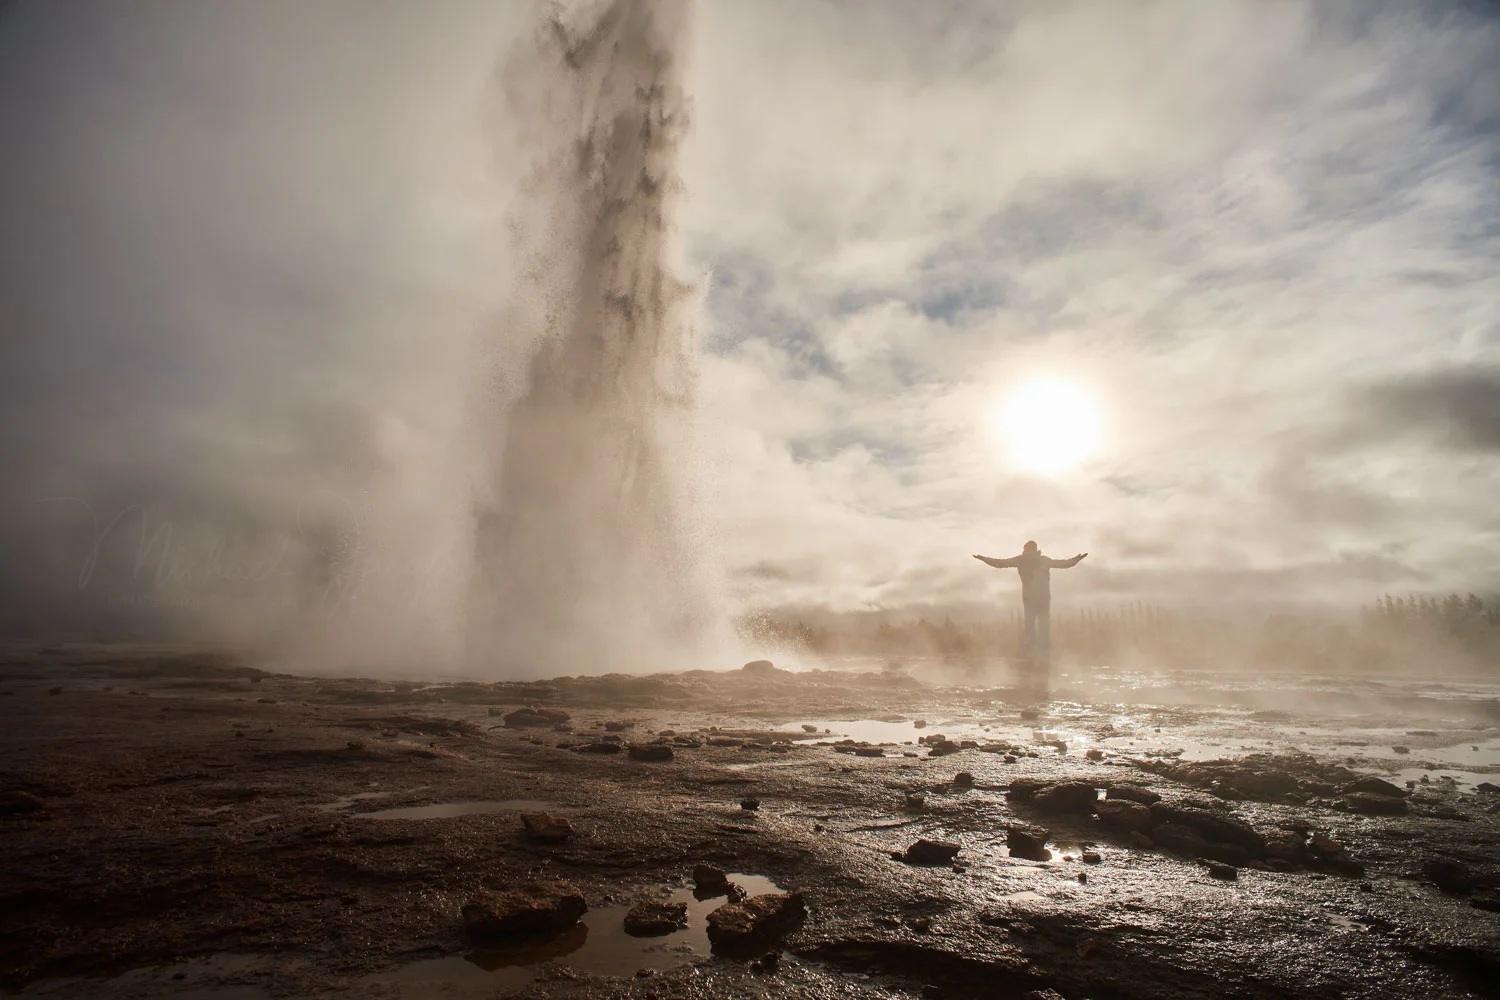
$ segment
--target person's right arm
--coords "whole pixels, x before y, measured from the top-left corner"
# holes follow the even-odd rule
[[[976,554],[972,557],[996,568],[1017,568],[1019,557],[1003,558],[988,557]]]

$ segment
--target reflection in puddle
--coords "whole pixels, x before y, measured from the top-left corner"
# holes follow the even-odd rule
[[[389,791],[367,791],[342,796],[332,802],[320,804],[313,807],[320,811],[333,812],[347,808],[357,802],[369,799],[389,796],[394,793]]]
[[[516,800],[455,802],[420,806],[392,808],[370,812],[353,814],[352,818],[369,819],[435,819],[502,812],[560,811],[554,804],[546,801],[517,799]]]
[[[465,955],[426,960],[370,977],[370,982],[414,987],[401,995],[415,1000],[432,995],[436,986],[444,996],[493,996],[497,990],[523,987],[531,982],[535,964],[554,960],[579,971],[602,976],[633,976],[641,967],[662,970],[687,963],[710,952],[706,920],[708,914],[728,902],[723,895],[700,899],[692,888],[675,890],[666,901],[688,905],[687,928],[656,937],[633,937],[624,931],[623,920],[631,905],[608,906],[589,911],[568,932],[544,938],[522,938],[506,944],[477,949]],[[759,876],[731,873],[728,879],[751,895],[782,891],[772,880]]]

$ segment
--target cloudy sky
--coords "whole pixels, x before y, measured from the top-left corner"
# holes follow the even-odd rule
[[[890,607],[1013,598],[1014,580],[968,558],[1011,554],[1029,537],[1054,555],[1091,554],[1056,587],[1071,600],[1366,600],[1381,592],[1500,589],[1500,31],[1496,7],[1480,2],[1271,2],[702,0],[689,60],[696,129],[685,157],[685,271],[707,281],[701,325],[705,513],[735,606]],[[0,126],[4,131],[0,292],[6,330],[0,456],[7,469],[7,595],[67,593],[98,524],[130,504],[197,511],[198,524],[299,517],[310,495],[378,496],[399,478],[403,524],[440,518],[424,499],[455,490],[445,443],[462,423],[465,345],[491,324],[517,266],[505,216],[526,161],[495,99],[496,66],[537,24],[537,6],[480,2],[18,2],[0,9]],[[1101,447],[1078,468],[1048,478],[1017,469],[993,428],[1007,391],[1036,377],[1067,377],[1088,388],[1103,419]]]

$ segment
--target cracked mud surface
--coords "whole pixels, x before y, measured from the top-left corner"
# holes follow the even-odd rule
[[[1477,786],[1500,781],[1500,688],[1471,684],[1142,677],[1117,673],[1055,678],[1051,692],[1013,687],[1004,672],[739,672],[488,685],[428,685],[264,675],[221,658],[151,648],[11,649],[0,663],[0,829],[7,861],[0,875],[0,985],[23,996],[260,998],[553,996],[688,997],[1016,997],[1047,988],[1066,998],[1491,996],[1500,971],[1500,796]],[[1006,791],[1019,779],[1150,787],[1170,806],[1235,817],[1277,842],[1329,838],[1347,860],[1253,858],[1222,879],[1195,858],[1145,846],[1087,812],[1057,812]],[[805,895],[809,915],[777,948],[775,964],[714,956],[694,935],[636,940],[618,932],[618,915],[639,899],[684,899],[700,862]],[[567,881],[584,892],[591,912],[569,937],[522,943],[511,953],[475,951],[458,912],[469,894],[531,879]],[[1399,815],[1367,815],[1349,780],[1378,774],[1407,792]],[[505,729],[502,714],[530,704],[569,712],[568,732]],[[1017,822],[1047,827],[1051,861],[1011,857],[1005,828]],[[959,844],[955,865],[917,867],[891,857],[920,838]],[[521,811],[564,815],[576,832],[559,844],[524,837]],[[611,735],[627,744],[672,743],[670,761],[558,748],[604,742]],[[937,757],[916,739],[978,743]],[[1450,890],[1433,884],[1437,861],[1463,873]],[[883,756],[857,756],[845,739],[884,745]]]

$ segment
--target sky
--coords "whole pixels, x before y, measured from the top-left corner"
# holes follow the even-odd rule
[[[1013,554],[1030,538],[1052,555],[1091,554],[1053,584],[1058,600],[1360,604],[1384,592],[1500,591],[1500,115],[1500,14],[1492,3],[1363,0],[978,2],[700,0],[687,59],[694,127],[683,157],[682,272],[701,285],[701,465],[690,471],[730,607],[837,610],[983,606],[1015,600],[1016,580],[968,557]],[[466,470],[451,441],[474,432],[474,380],[469,358],[476,338],[504,341],[503,305],[527,256],[507,221],[530,160],[498,94],[508,54],[534,37],[541,6],[453,0],[265,0],[215,3],[16,0],[0,9],[0,219],[3,519],[5,625],[88,619],[128,590],[138,600],[173,545],[180,575],[263,583],[316,570],[303,544],[294,573],[279,542],[286,526],[390,541],[379,554],[414,594],[447,571]],[[994,430],[994,414],[1015,387],[1041,377],[1074,379],[1096,400],[1104,437],[1078,468],[1044,477],[1016,467]],[[98,540],[112,531],[116,568],[107,588]]]

